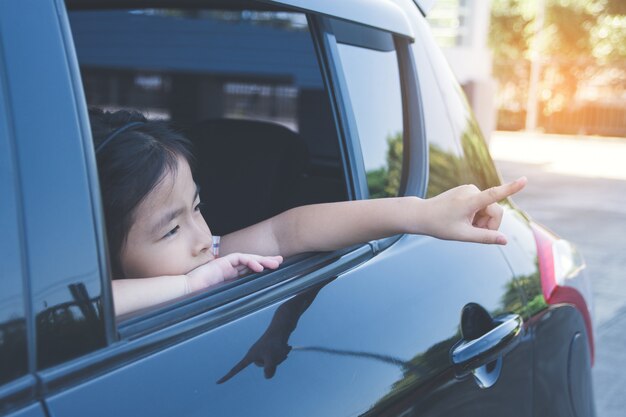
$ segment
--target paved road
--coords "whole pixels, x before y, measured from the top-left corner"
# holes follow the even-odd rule
[[[577,245],[585,258],[593,286],[595,308],[596,346],[596,360],[593,372],[597,412],[599,417],[622,417],[626,415],[626,139],[600,139],[496,132],[491,141],[491,152],[504,179],[509,180],[525,174],[529,180],[527,188],[513,199],[534,218]]]

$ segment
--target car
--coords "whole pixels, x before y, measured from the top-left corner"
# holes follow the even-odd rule
[[[574,245],[536,222],[510,199],[501,202],[504,212],[501,228],[510,241],[503,246],[441,240],[421,235],[399,235],[324,253],[308,253],[290,257],[279,269],[238,279],[204,292],[120,317],[114,315],[104,219],[87,108],[131,108],[170,122],[195,144],[197,177],[207,206],[202,211],[214,233],[225,234],[299,205],[402,195],[430,197],[467,182],[485,189],[502,183],[483,137],[460,88],[434,42],[425,17],[430,1],[220,0],[3,0],[0,5],[0,221],[2,225],[0,299],[0,414],[17,417],[222,415],[226,416],[595,416],[591,379],[594,347],[592,301],[586,264]]]

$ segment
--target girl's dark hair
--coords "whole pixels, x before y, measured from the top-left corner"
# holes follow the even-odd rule
[[[164,121],[151,121],[139,112],[124,110],[108,112],[92,108],[89,112],[96,156],[105,218],[108,243],[113,278],[124,278],[120,260],[121,251],[126,241],[130,228],[134,221],[134,214],[137,207],[149,193],[162,179],[166,172],[175,172],[177,168],[177,157],[182,157],[192,166],[193,159],[190,142],[180,134],[176,132]]]

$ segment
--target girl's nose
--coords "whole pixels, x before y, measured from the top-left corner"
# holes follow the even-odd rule
[[[195,238],[193,249],[193,255],[198,256],[203,254],[212,252],[212,236],[205,231],[198,230],[196,233]]]
[[[203,254],[206,252],[212,253],[213,238],[209,228],[206,222],[203,217],[199,217],[194,219],[194,239],[195,237],[193,255],[196,256]]]

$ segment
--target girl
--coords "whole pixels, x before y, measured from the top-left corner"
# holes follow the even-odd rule
[[[415,197],[404,197],[319,204],[294,208],[254,225],[222,237],[219,259],[212,254],[212,235],[200,212],[198,190],[191,173],[192,159],[189,141],[160,121],[150,121],[137,112],[119,111],[111,113],[93,109],[90,113],[99,172],[113,277],[112,287],[116,314],[120,315],[174,299],[250,272],[277,268],[284,257],[303,252],[330,251],[358,243],[402,233],[424,234],[444,239],[501,244],[506,244],[505,236],[498,231],[503,211],[497,202],[521,190],[526,184],[525,178],[481,192],[473,185],[460,186],[426,200]]]

